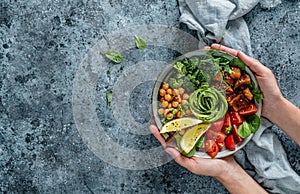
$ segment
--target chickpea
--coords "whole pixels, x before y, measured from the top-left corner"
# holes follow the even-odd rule
[[[169,112],[170,114],[170,110],[169,109],[165,109],[164,112],[164,114],[166,117]]]
[[[167,88],[167,93],[171,95],[173,94],[173,91],[170,87],[168,90]]]
[[[186,93],[184,93],[183,96],[183,100],[188,100],[189,99],[189,95]]]
[[[169,103],[168,106],[168,108],[172,108],[172,103]]]
[[[179,118],[183,117],[182,116],[182,113],[180,111],[176,113],[176,117]]]
[[[169,104],[167,101],[163,101],[162,103],[162,107],[167,108]]]
[[[174,108],[178,108],[179,106],[179,102],[173,101],[172,104],[173,109]]]
[[[158,114],[160,115],[164,114],[165,110],[163,108],[159,108],[161,109],[158,109]]]
[[[192,114],[190,110],[189,109],[184,112],[188,115],[191,115]]]
[[[185,105],[187,102],[187,100],[183,100],[181,101],[182,105]]]
[[[166,117],[167,117],[168,121],[169,120],[173,119],[173,114],[172,113],[168,113]]]
[[[171,100],[172,102],[172,96],[170,94],[166,94],[164,97],[166,101],[170,102]]]
[[[179,96],[175,96],[173,99],[173,101],[175,101],[179,102],[180,98]]]
[[[163,96],[161,97],[165,96],[166,92],[166,90],[162,89],[160,89],[159,92],[160,96]]]
[[[169,89],[169,84],[167,83],[163,83],[162,88],[165,90]]]
[[[178,90],[180,95],[183,95],[185,91],[184,88],[179,88]]]
[[[174,89],[173,91],[173,95],[176,96],[180,95],[179,94],[179,93],[178,89]]]

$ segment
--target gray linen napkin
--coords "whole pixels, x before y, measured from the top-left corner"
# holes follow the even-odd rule
[[[242,50],[250,55],[252,54],[251,51],[250,37],[247,25],[242,16],[249,12],[252,8],[260,2],[261,6],[268,8],[273,7],[280,3],[280,0],[208,0],[178,0],[181,14],[180,21],[188,25],[189,28],[197,31],[199,38],[199,49],[212,42],[217,42],[239,50]],[[262,118],[261,126],[252,139],[244,148],[235,154],[236,159],[249,174],[269,192],[274,193],[300,193],[300,177],[291,167],[287,159],[286,154],[278,138],[269,128],[273,125],[266,119]]]

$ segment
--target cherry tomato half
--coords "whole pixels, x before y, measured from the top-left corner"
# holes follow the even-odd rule
[[[239,115],[239,113],[232,110],[232,111],[229,112],[231,121],[231,124],[241,124],[244,120],[243,116]]]
[[[249,105],[249,107],[239,110],[238,114],[239,113],[241,115],[245,116],[252,115],[256,113],[257,113],[258,110],[256,106],[252,103]]]
[[[216,143],[212,140],[206,140],[205,143],[205,149],[208,155],[212,157],[213,158],[218,154],[219,150],[219,149]]]
[[[234,149],[235,151],[235,144],[233,134],[230,134],[225,140],[225,144],[226,148],[233,151]]]
[[[218,143],[223,143],[226,137],[226,135],[224,133],[220,132],[218,132],[217,135],[215,142]]]
[[[232,133],[234,137],[234,140],[238,143],[243,141],[243,137],[242,139],[238,134],[238,126],[240,125],[233,124],[232,127]]]
[[[223,127],[227,127],[231,125],[230,116],[228,112],[226,112],[224,121],[223,126]]]

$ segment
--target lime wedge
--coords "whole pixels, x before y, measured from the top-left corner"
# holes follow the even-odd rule
[[[182,118],[173,120],[165,124],[160,131],[160,133],[164,133],[168,132],[179,131],[182,129],[194,126],[195,125],[202,123],[202,121],[198,119],[189,117],[184,117]]]
[[[189,153],[194,147],[197,142],[200,138],[207,130],[210,126],[210,124],[206,123],[202,123],[197,125],[196,125],[187,130],[181,139],[180,144],[181,149],[186,153]]]

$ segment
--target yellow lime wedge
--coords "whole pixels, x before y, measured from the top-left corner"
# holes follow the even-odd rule
[[[198,119],[189,117],[184,117],[182,118],[173,120],[165,124],[160,131],[160,133],[164,133],[168,132],[179,131],[182,129],[194,126],[195,125],[202,123],[202,121]]]
[[[181,139],[180,144],[181,149],[186,153],[189,153],[193,148],[202,135],[205,133],[210,126],[210,124],[206,123],[203,123],[196,125],[187,130]]]

